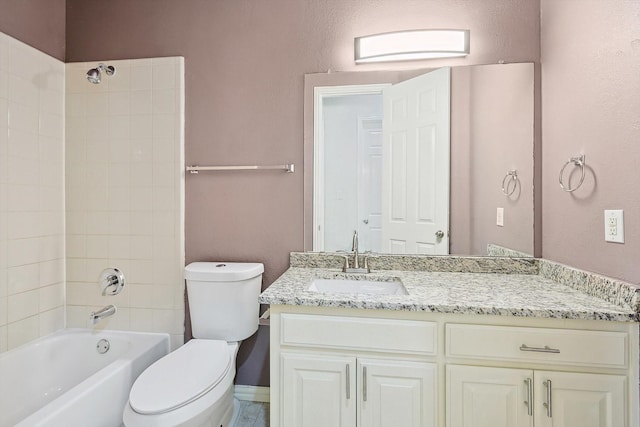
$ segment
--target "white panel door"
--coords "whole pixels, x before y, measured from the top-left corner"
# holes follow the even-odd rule
[[[383,138],[382,251],[391,253],[448,254],[449,199],[450,113],[450,68],[442,68],[383,89],[384,107]]]
[[[382,164],[382,116],[377,116],[358,117],[358,166],[357,187],[358,191],[357,226],[359,236],[360,250],[364,251],[381,252],[381,210]]]
[[[356,427],[356,421],[355,358],[334,356],[282,353],[281,358],[282,383],[282,427]]]
[[[533,380],[533,370],[447,365],[446,370],[447,379],[446,420],[446,427],[532,427],[534,418],[532,402],[533,384],[529,385]]]
[[[576,373],[536,371],[535,375],[537,402],[535,410],[536,427],[627,427],[625,406],[626,394],[626,376]],[[549,406],[549,397],[551,402]]]
[[[437,422],[437,388],[436,381],[437,373],[436,364],[405,361],[392,361],[368,359],[358,359],[358,369],[360,389],[359,427],[435,427]]]

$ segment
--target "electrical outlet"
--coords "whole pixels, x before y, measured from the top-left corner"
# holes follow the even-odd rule
[[[624,243],[624,227],[623,210],[604,210],[604,217],[605,241],[609,242],[620,243]]]
[[[501,207],[497,208],[496,217],[496,225],[499,226],[504,226],[504,208],[499,208]]]

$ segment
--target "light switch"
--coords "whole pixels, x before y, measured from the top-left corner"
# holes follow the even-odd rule
[[[504,208],[499,207],[497,208],[496,219],[496,225],[499,226],[504,226]]]
[[[624,243],[624,227],[623,210],[604,210],[604,217],[605,241],[609,242],[620,243]]]

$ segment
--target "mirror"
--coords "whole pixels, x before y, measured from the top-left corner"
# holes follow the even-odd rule
[[[450,77],[448,130],[449,134],[449,160],[439,161],[448,166],[447,177],[438,181],[437,190],[449,197],[445,207],[448,233],[433,245],[405,245],[392,243],[402,240],[382,230],[399,215],[392,211],[403,212],[429,211],[431,205],[414,196],[423,192],[414,188],[407,190],[406,197],[394,199],[388,185],[390,164],[398,164],[397,160],[391,161],[381,153],[389,153],[393,132],[381,130],[381,121],[390,129],[381,93],[389,87],[400,86],[442,70],[418,70],[309,74],[305,76],[305,250],[327,251],[350,250],[353,230],[360,230],[360,251],[370,250],[376,252],[475,255],[532,255],[534,251],[534,67],[532,63],[469,66],[446,69]],[[402,168],[409,169],[408,164],[417,164],[417,169],[408,174],[418,174],[423,181],[439,166],[425,157],[416,157],[415,153],[405,158]],[[361,186],[363,181],[371,181],[374,175],[377,181],[386,179],[384,192]],[[418,215],[418,220],[427,223],[437,215]],[[377,106],[368,105],[369,101],[377,98]],[[372,167],[372,158],[378,158],[377,166]],[[341,121],[344,128],[333,128]],[[432,228],[428,234],[440,231]]]

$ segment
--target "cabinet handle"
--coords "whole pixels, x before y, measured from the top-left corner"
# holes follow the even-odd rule
[[[528,411],[528,415],[531,416],[533,415],[533,404],[532,400],[533,396],[533,386],[532,379],[528,378],[524,381],[527,387],[526,389],[527,393],[527,400],[524,402],[527,406]]]
[[[365,366],[363,366],[363,401],[366,402],[367,400],[367,367]]]
[[[560,353],[559,349],[550,348],[549,346],[539,347],[530,347],[523,343],[520,347],[521,352],[522,351],[536,352],[551,353]]]
[[[348,363],[346,366],[346,399],[350,399],[350,366]]]
[[[552,416],[552,384],[551,380],[547,380],[543,383],[546,388],[546,402],[543,403],[543,405],[546,409],[547,413],[547,415],[550,419]]]

